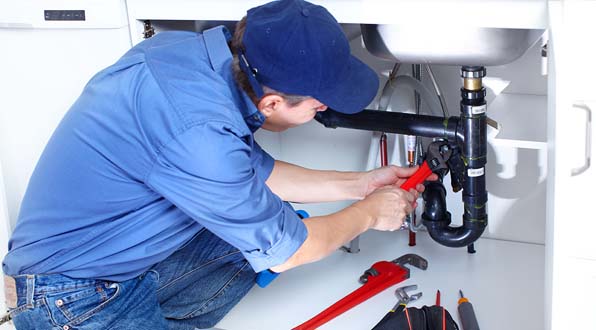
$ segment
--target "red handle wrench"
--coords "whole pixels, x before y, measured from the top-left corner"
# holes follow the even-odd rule
[[[451,156],[452,151],[446,142],[442,141],[436,141],[431,143],[428,147],[425,159],[418,170],[399,187],[407,191],[422,183],[434,172],[445,169],[448,169],[447,161]]]
[[[391,261],[381,261],[374,264],[360,277],[360,281],[363,285],[323,311],[309,320],[292,329],[295,330],[313,330],[329,321],[348,310],[389,287],[410,278],[410,269],[404,266],[407,264],[414,266],[423,270],[427,269],[428,264],[427,260],[415,254],[407,254]]]

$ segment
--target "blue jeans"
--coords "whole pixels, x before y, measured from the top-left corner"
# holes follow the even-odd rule
[[[256,275],[239,251],[206,230],[202,230],[176,252],[138,277],[122,282],[114,282],[90,279],[74,279],[61,275],[23,275],[15,277],[17,289],[17,308],[10,310],[17,330],[130,330],[158,330],[162,329],[183,330],[212,328],[248,292],[255,282]]]

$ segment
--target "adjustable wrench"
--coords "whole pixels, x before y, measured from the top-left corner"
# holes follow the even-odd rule
[[[445,141],[433,141],[428,147],[425,159],[418,170],[399,187],[407,191],[422,183],[433,173],[440,173],[445,174],[449,168],[447,163],[452,154],[452,150]],[[400,229],[408,229],[410,225],[409,222],[404,222]],[[416,244],[414,242],[411,246]]]
[[[421,184],[434,172],[446,171],[448,168],[447,162],[453,151],[445,141],[433,141],[428,147],[425,159],[418,170],[399,187],[407,191],[413,188],[415,188],[417,184]]]
[[[426,270],[428,266],[427,260],[415,254],[407,254],[391,261],[379,261],[366,270],[359,280],[363,285],[323,311],[309,320],[300,325],[292,329],[295,330],[313,330],[338,316],[348,310],[389,287],[410,278],[410,269],[404,266],[408,264],[423,270]]]

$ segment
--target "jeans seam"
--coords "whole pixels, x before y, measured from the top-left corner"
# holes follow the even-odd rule
[[[39,307],[44,304],[44,300],[38,300],[34,301],[33,306],[32,308],[27,305],[28,304],[23,304],[13,309],[9,309],[8,313],[14,318],[16,316],[28,310],[35,309],[33,308]]]
[[[113,296],[109,298],[109,299],[103,302],[98,306],[78,317],[74,319],[67,323],[67,325],[75,326],[83,322],[91,317],[95,314],[96,314],[103,309],[111,302],[115,299],[120,295],[121,288],[120,284],[116,284],[116,291]]]
[[[46,312],[51,323],[55,326],[60,327],[60,326],[56,320],[54,318],[49,306],[49,302],[48,302],[46,297],[43,298],[44,304],[42,305],[44,305]]]
[[[196,313],[198,313],[210,305],[210,303],[220,296],[226,289],[230,287],[231,284],[239,275],[246,267],[249,263],[245,261],[243,266],[220,288],[216,293],[197,309],[183,316],[181,319],[185,319],[194,317]]]
[[[193,273],[219,260],[226,258],[235,254],[240,253],[240,251],[235,251],[219,257],[209,261],[189,271],[174,279],[168,283],[161,287],[157,289],[157,292],[159,292],[184,278]]]
[[[88,282],[80,284],[69,285],[61,286],[62,287],[52,289],[52,287],[44,288],[36,288],[35,293],[37,295],[41,295],[61,292],[65,292],[77,290],[83,288],[92,287],[97,285],[97,281],[92,281],[94,282]]]

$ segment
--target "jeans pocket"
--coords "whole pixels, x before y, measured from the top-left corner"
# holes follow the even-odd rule
[[[111,302],[119,296],[121,288],[119,283],[98,281],[96,285],[78,289],[73,291],[55,293],[46,295],[45,298],[51,319],[58,325],[77,325],[86,320],[103,309]]]

